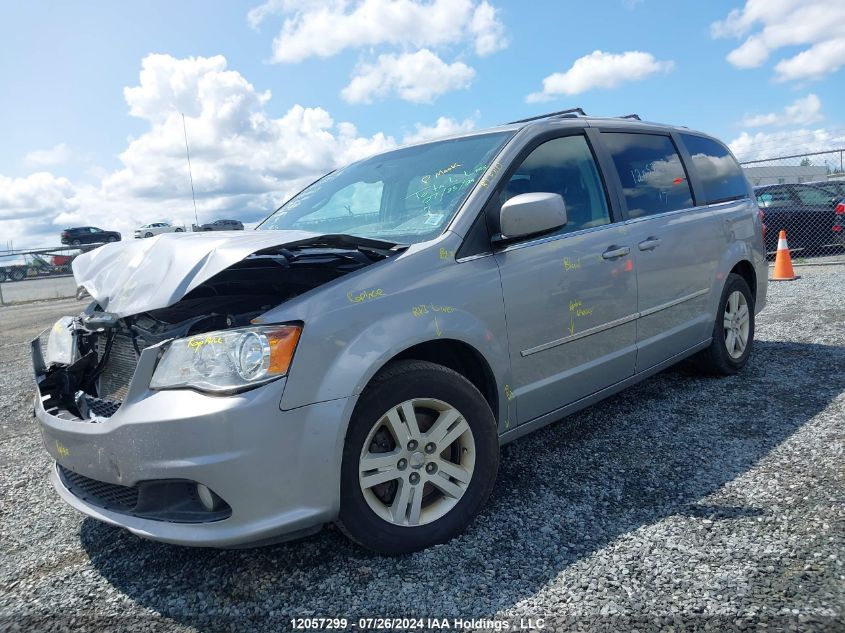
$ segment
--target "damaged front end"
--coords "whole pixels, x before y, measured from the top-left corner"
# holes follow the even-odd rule
[[[273,307],[331,281],[399,253],[393,244],[368,241],[362,243],[344,236],[323,236],[256,251],[201,280],[195,274],[193,287],[169,305],[160,308],[161,299],[149,296],[149,309],[126,315],[110,310],[118,296],[127,304],[125,288],[95,288],[94,301],[82,315],[60,319],[55,325],[45,348],[40,338],[33,341],[33,363],[41,401],[46,413],[62,418],[96,423],[115,415],[133,390],[139,395],[151,389],[189,388],[212,393],[231,393],[259,385],[285,375],[303,324],[262,325],[259,317]],[[134,380],[142,355],[150,366],[143,373],[143,385]],[[129,296],[130,304],[144,306],[144,296]],[[178,237],[162,236],[156,239],[168,238],[173,248],[179,247]],[[208,262],[209,254],[198,250],[197,257]],[[179,271],[167,270],[170,278]]]

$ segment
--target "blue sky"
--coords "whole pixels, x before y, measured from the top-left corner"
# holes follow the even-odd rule
[[[259,24],[260,2],[20,3],[4,0],[0,6],[0,139],[0,231],[17,245],[52,242],[63,225],[105,223],[127,232],[140,221],[191,221],[185,197],[189,192],[174,115],[185,108],[189,134],[196,145],[201,221],[223,214],[253,222],[312,176],[366,153],[439,132],[482,127],[542,112],[580,105],[590,114],[620,115],[635,111],[647,119],[678,124],[710,132],[729,142],[742,158],[844,146],[843,76],[845,1],[777,0],[727,0],[682,3],[653,0],[596,0],[591,2],[480,0],[400,0],[398,18],[387,0],[269,0]],[[162,55],[149,68],[146,84],[139,73],[151,54]],[[355,22],[362,5],[380,19]],[[547,77],[546,101],[526,102],[528,95],[541,92]],[[203,65],[194,58],[217,59]]]

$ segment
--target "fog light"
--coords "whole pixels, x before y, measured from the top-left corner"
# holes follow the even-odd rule
[[[215,509],[221,499],[206,486],[202,484],[197,484],[196,491],[200,501],[206,510],[211,511]]]

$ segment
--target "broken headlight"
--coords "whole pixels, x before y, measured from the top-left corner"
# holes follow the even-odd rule
[[[150,385],[151,389],[194,388],[202,391],[217,392],[234,392],[262,384],[286,375],[301,333],[301,327],[293,325],[275,325],[209,332],[172,341],[164,353],[155,370]]]
[[[66,316],[56,321],[51,330],[48,338],[45,361],[47,365],[57,364],[70,365],[77,359],[76,342],[73,330],[74,317]]]

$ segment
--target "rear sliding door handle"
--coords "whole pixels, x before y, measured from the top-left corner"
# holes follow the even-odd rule
[[[630,254],[630,248],[626,246],[624,247],[612,246],[602,253],[602,257],[605,259],[612,259],[624,256]]]
[[[661,244],[662,240],[658,238],[654,237],[650,237],[638,244],[639,250],[643,251],[652,250],[656,248]]]

